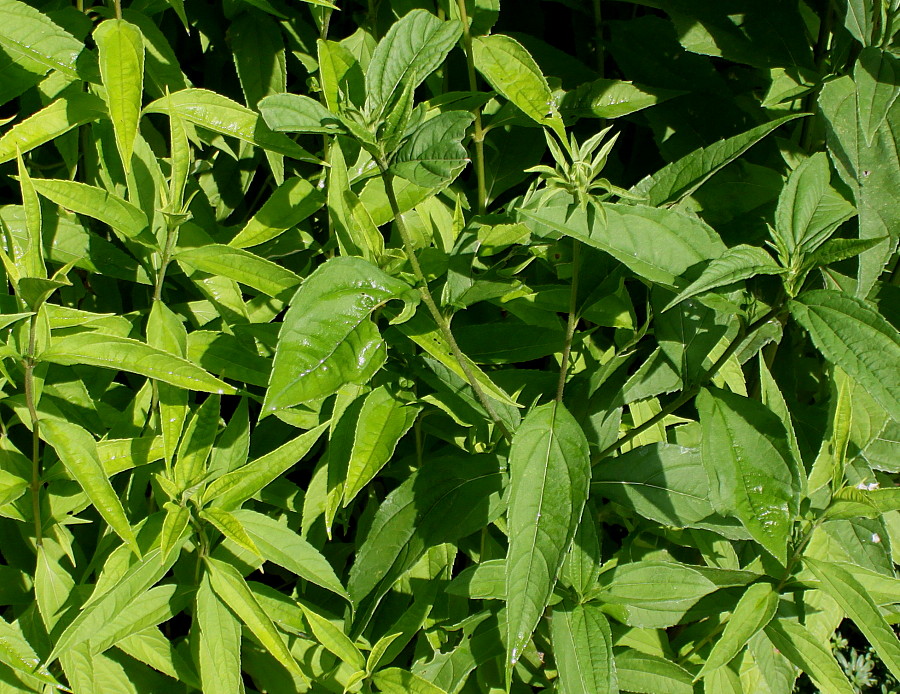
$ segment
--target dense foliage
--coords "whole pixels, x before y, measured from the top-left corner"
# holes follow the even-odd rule
[[[900,543],[900,313],[899,0],[479,0],[224,0],[137,0],[94,5],[84,0],[0,0],[0,225],[4,292],[0,298],[0,692],[104,693],[484,692],[789,694],[796,685],[845,694],[900,677],[900,582],[895,573]],[[834,632],[860,636],[852,651]]]

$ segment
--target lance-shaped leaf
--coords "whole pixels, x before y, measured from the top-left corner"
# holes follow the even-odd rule
[[[232,136],[269,151],[303,161],[315,162],[319,160],[284,135],[273,131],[268,127],[259,114],[224,96],[208,90],[190,88],[179,91],[157,100],[145,107],[144,112],[168,114],[172,110],[186,121],[224,135]]]
[[[221,476],[208,486],[203,495],[204,504],[215,500],[215,505],[226,510],[234,509],[261,490],[301,459],[315,443],[329,423],[324,423],[288,442],[276,449],[236,469]]]
[[[26,3],[15,0],[0,0],[0,15],[4,20],[0,28],[0,45],[17,63],[22,64],[32,71],[43,74],[51,69],[58,70],[71,79],[79,79],[76,64],[79,56],[84,48],[84,44],[51,20],[48,16]]]
[[[27,676],[23,679],[27,682],[29,678],[33,678],[44,684],[52,687],[61,691],[72,692],[56,680],[45,666],[40,664],[40,660],[31,645],[22,635],[19,630],[0,617],[0,661],[15,672]]]
[[[742,244],[726,249],[721,256],[712,260],[698,279],[693,282],[683,290],[663,309],[664,311],[689,298],[711,290],[759,275],[767,275],[778,274],[784,271],[763,248]]]
[[[839,564],[806,558],[804,562],[820,581],[821,588],[836,601],[864,635],[877,652],[881,660],[896,677],[900,678],[900,642],[869,593],[849,571]]]
[[[561,403],[553,402],[536,408],[526,416],[513,438],[510,459],[511,488],[507,521],[510,539],[506,565],[507,623],[507,670],[518,661],[550,599],[562,563],[577,528],[587,498],[591,472],[587,440],[580,426]]]
[[[223,394],[235,394],[235,388],[209,374],[201,368],[186,360],[132,339],[98,333],[78,333],[54,339],[49,347],[38,356],[39,360],[68,366],[81,364],[131,372],[168,383],[182,388],[204,392]]]
[[[851,694],[855,691],[850,685],[846,676],[827,645],[813,635],[808,628],[791,619],[773,619],[765,628],[765,634],[777,650],[809,676],[815,686],[824,694]]]
[[[699,449],[664,443],[658,443],[639,447],[614,458],[605,460],[593,470],[592,488],[601,495],[624,506],[638,514],[661,524],[682,527],[692,525],[713,514],[714,510],[709,500],[709,486]]]
[[[126,172],[131,171],[131,158],[140,115],[144,73],[144,41],[141,31],[137,26],[121,19],[110,19],[101,23],[94,32],[93,37],[98,47],[100,71],[118,149]]]
[[[743,133],[696,150],[678,160],[667,165],[657,172],[643,179],[629,190],[632,195],[644,199],[647,205],[656,206],[674,203],[690,195],[718,171],[741,155],[781,125],[807,114],[791,114],[763,124]]]
[[[662,102],[679,95],[685,92],[645,86],[626,81],[610,79],[598,79],[584,84],[566,93],[561,102],[560,111],[564,116],[610,118],[615,118],[630,114]]]
[[[268,296],[287,302],[301,283],[301,278],[293,272],[273,262],[260,257],[248,251],[228,245],[216,244],[210,244],[180,251],[173,257],[178,261],[197,269],[215,275],[226,277],[257,290]]]
[[[368,319],[370,313],[390,299],[400,298],[409,291],[408,285],[390,276],[362,259],[350,257],[338,257],[326,262],[307,278],[292,300],[282,325],[264,404],[264,410],[274,411],[335,392],[344,383],[358,378],[359,370],[368,355],[364,353],[350,354],[342,349],[363,326],[371,326],[362,346],[371,351],[382,344],[376,328]]]
[[[655,694],[662,692],[669,694],[692,694],[693,690],[691,675],[685,669],[668,659],[631,649],[623,650],[619,649],[615,656],[619,686],[622,691]]]
[[[762,582],[751,585],[741,597],[728,620],[723,634],[714,641],[713,648],[697,677],[701,677],[729,663],[744,647],[751,638],[768,624],[775,614],[778,602],[778,595],[769,583]]]
[[[346,132],[340,119],[316,100],[304,95],[282,93],[268,96],[259,101],[258,107],[267,125],[276,132],[286,132],[336,134]]]
[[[255,246],[275,238],[308,217],[321,208],[325,201],[325,197],[321,191],[315,188],[304,178],[294,177],[287,180],[275,190],[262,206],[228,244],[233,247],[244,248]]]
[[[413,10],[392,25],[385,36],[380,40],[372,56],[366,75],[366,93],[372,111],[380,118],[402,89],[415,90],[444,60],[447,54],[456,43],[461,33],[462,27],[459,21],[443,21],[424,10]]]
[[[76,424],[60,420],[46,419],[40,422],[40,434],[54,449],[70,474],[80,485],[96,509],[113,530],[131,547],[136,554],[140,553],[133,531],[118,496],[110,483],[97,454],[96,442],[90,433]]]
[[[101,98],[89,93],[78,92],[58,99],[12,127],[0,137],[0,164],[9,161],[16,157],[17,148],[23,154],[64,134],[75,127],[100,119],[106,115],[106,107]]]
[[[476,37],[473,41],[472,47],[475,66],[493,88],[538,123],[553,128],[562,139],[566,141],[562,120],[557,111],[553,96],[546,79],[530,53],[516,40],[508,36],[498,34]]]
[[[787,545],[793,519],[798,510],[801,485],[798,470],[789,449],[786,431],[778,418],[760,402],[721,390],[705,389],[698,396],[697,401],[703,433],[701,446],[703,463],[710,481],[710,495],[713,506],[717,512],[738,518],[755,540],[782,563],[787,562]]]
[[[232,514],[241,524],[254,543],[262,557],[309,581],[349,600],[350,598],[331,566],[322,554],[299,535],[274,519],[259,513],[241,508]]]
[[[317,51],[320,81],[327,108],[336,111],[339,106],[340,97],[342,93],[348,95],[350,103],[361,107],[365,99],[365,92],[364,78],[361,67],[357,59],[349,49],[341,43],[319,39],[317,43]]]
[[[396,153],[391,164],[391,171],[422,187],[434,187],[442,185],[454,179],[462,170],[468,161],[466,151],[461,142],[466,130],[475,118],[472,114],[464,111],[448,111],[438,115],[419,126],[408,138]]]
[[[124,199],[103,189],[74,181],[51,179],[34,179],[33,184],[38,193],[53,202],[68,210],[91,217],[108,225],[124,240],[133,240],[155,249],[156,241],[149,231],[147,218],[142,210]]]
[[[266,649],[274,657],[292,673],[302,679],[306,679],[286,644],[283,637],[278,631],[271,619],[258,602],[241,574],[231,565],[208,556],[206,562],[209,569],[210,584],[215,592],[241,620]]]
[[[876,133],[886,118],[889,111],[900,92],[900,60],[891,53],[876,47],[866,47],[861,52],[854,68],[853,78],[857,88],[857,104],[860,128],[868,146],[872,145]]]
[[[58,638],[52,652],[46,662],[50,663],[62,654],[67,652],[89,639],[136,598],[158,582],[169,570],[177,557],[174,553],[165,561],[161,561],[159,549],[153,549],[145,554],[141,560],[128,568],[116,582],[100,595],[96,595],[97,591]]]
[[[595,694],[619,694],[615,664],[612,648],[612,636],[609,624],[599,605],[594,603],[572,605],[564,602],[554,608],[551,623],[551,636],[554,654],[559,672],[560,690],[561,694],[581,694],[588,692]]]
[[[583,208],[577,205],[555,204],[533,210],[524,208],[518,211],[527,218],[528,226],[545,225],[555,232],[569,236],[608,253],[624,264],[639,276],[651,282],[675,288],[681,283],[678,278],[692,265],[719,257],[726,248],[713,229],[698,219],[664,208],[654,208],[641,205],[603,204],[601,209],[593,204]],[[559,195],[556,200],[565,203]]]
[[[601,574],[600,581],[603,586],[602,599],[607,605],[607,609],[619,619],[630,626],[646,628],[666,628],[677,624],[688,610],[702,598],[716,590],[717,586],[700,572],[689,566],[675,562],[645,560],[623,564]],[[660,586],[665,586],[666,590],[660,590]]]
[[[357,419],[348,461],[345,461],[346,469],[342,505],[346,507],[355,497],[377,474],[386,463],[390,460],[399,441],[412,426],[420,409],[412,404],[401,401],[384,387],[378,387],[366,395]]]
[[[869,395],[885,409],[893,419],[900,420],[900,370],[896,367],[900,360],[900,334],[896,328],[862,300],[837,291],[815,290],[802,294],[789,303],[791,314],[809,333],[815,345],[827,359],[841,368],[868,391]]]
[[[204,573],[197,591],[195,602],[195,630],[192,634],[192,641],[196,639],[196,643],[199,672],[202,683],[202,691],[212,694],[233,694],[242,690],[241,663],[241,626],[239,620],[212,588],[209,575]]]
[[[314,610],[307,604],[299,602],[301,608],[313,634],[316,638],[325,648],[357,671],[365,669],[365,658],[351,639],[337,625]]]
[[[232,21],[229,31],[232,54],[246,104],[252,108],[257,108],[259,101],[265,96],[285,92],[287,79],[285,46],[280,27],[273,18],[263,13],[251,11],[240,15],[239,21]]]

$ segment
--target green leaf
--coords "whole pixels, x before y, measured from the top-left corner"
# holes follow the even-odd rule
[[[853,575],[839,564],[804,558],[804,563],[819,579],[822,589],[836,601],[864,635],[878,654],[880,659],[896,677],[900,677],[900,641],[872,598],[866,590]]]
[[[126,172],[131,171],[131,158],[140,118],[144,71],[144,41],[141,31],[137,26],[121,19],[110,19],[103,22],[94,30],[93,37],[98,47],[100,72],[106,95],[106,100],[116,139],[117,146]]]
[[[631,649],[616,652],[615,659],[619,686],[622,691],[635,692],[642,694],[658,694],[662,692],[669,694],[693,694],[692,676],[684,669],[668,659]]]
[[[258,107],[267,125],[276,132],[336,134],[345,132],[345,128],[338,117],[318,101],[308,96],[285,93],[269,95],[259,102]]]
[[[644,109],[679,95],[683,92],[639,85],[628,81],[609,79],[599,79],[582,84],[574,90],[567,92],[561,101],[560,110],[563,116],[609,118],[618,118]]]
[[[472,44],[472,49],[475,66],[495,90],[520,109],[538,124],[550,126],[565,142],[565,134],[562,121],[557,111],[554,99],[547,82],[540,68],[531,55],[519,42],[508,36],[497,34],[495,35],[474,37]]]
[[[42,213],[39,199],[22,157],[18,153],[17,158],[19,180],[23,201],[23,208],[25,212],[26,228],[28,234],[27,243],[22,251],[22,275],[27,278],[47,278],[47,272],[43,257],[42,234]],[[15,243],[14,238],[10,239]]]
[[[333,225],[341,255],[353,255],[361,257],[376,264],[384,254],[384,240],[380,231],[373,221],[368,211],[351,188],[345,159],[340,145],[336,142],[329,150],[330,169],[328,179],[327,201],[330,219]]]
[[[279,25],[270,17],[263,13],[253,11],[240,14],[239,21],[231,22],[230,33],[232,54],[247,106],[251,108],[257,108],[259,102],[264,96],[285,92],[287,79],[285,47]]]
[[[554,608],[551,621],[551,638],[559,672],[560,692],[564,694],[581,694],[588,692],[595,694],[618,694],[616,670],[612,647],[612,635],[607,619],[596,603],[574,605],[563,602]]]
[[[842,179],[852,191],[859,216],[859,238],[868,239],[889,237],[892,241],[884,241],[860,256],[856,275],[857,283],[854,293],[864,299],[873,287],[889,258],[892,246],[896,244],[900,210],[896,204],[895,192],[900,186],[900,163],[894,154],[900,146],[900,132],[896,124],[900,115],[900,101],[895,100],[883,122],[874,135],[871,146],[867,145],[859,119],[859,98],[858,87],[850,77],[846,76],[826,82],[819,96],[819,107],[826,121],[827,140],[832,162]]]
[[[176,585],[168,584],[155,586],[139,596],[92,635],[89,644],[90,651],[95,654],[104,652],[122,639],[173,618],[185,605],[187,592]]]
[[[372,682],[385,694],[448,694],[444,689],[413,673],[395,667],[381,670],[372,676]]]
[[[60,656],[88,640],[101,628],[152,586],[156,584],[169,570],[176,558],[173,554],[166,562],[161,562],[159,549],[153,549],[144,554],[143,558],[129,567],[114,584],[101,593],[98,584],[90,600],[59,636],[53,649],[45,662],[50,663]]]
[[[135,373],[183,388],[197,391],[221,394],[234,394],[236,389],[206,372],[188,361],[131,339],[98,333],[79,333],[53,339],[50,346],[39,355],[38,360],[68,366],[82,364]]]
[[[138,661],[146,664],[156,670],[199,690],[202,686],[193,666],[187,662],[171,643],[158,629],[154,627],[129,636],[116,643],[116,648]],[[223,652],[226,648],[226,640],[224,635],[218,643]],[[220,662],[221,671],[227,667],[224,657]],[[211,687],[206,689],[207,693],[219,691]],[[228,682],[223,675],[221,682]]]
[[[601,588],[600,597],[612,614],[630,626],[645,628],[666,628],[677,624],[688,610],[703,597],[716,590],[718,586],[698,571],[684,564],[665,561],[644,560],[622,564],[600,575]],[[659,590],[664,585],[666,590]]]
[[[388,300],[403,297],[409,290],[409,286],[359,258],[341,257],[328,260],[307,278],[292,300],[282,325],[264,405],[265,411],[274,411],[335,392],[344,383],[357,381],[365,353],[349,353],[341,347],[365,347],[368,352],[377,350],[382,343],[375,327],[368,319],[369,314]],[[352,344],[352,335],[363,338],[363,343]]]
[[[387,496],[378,509],[363,543],[358,547],[355,561],[350,571],[348,590],[356,605],[382,583],[375,595],[378,600],[403,573],[415,563],[429,546],[453,541],[477,531],[497,518],[506,507],[500,496],[506,480],[495,457],[475,456],[445,458],[430,458],[426,464]],[[448,523],[447,518],[454,518],[453,523]]]
[[[713,514],[714,510],[709,500],[709,485],[699,448],[689,448],[673,444],[658,443],[638,447],[614,458],[605,460],[593,470],[592,488],[602,496],[633,510],[638,514],[664,525],[679,527],[690,526]]]
[[[212,587],[209,575],[205,573],[201,578],[195,601],[195,626],[197,630],[191,635],[197,652],[199,672],[202,683],[202,691],[212,694],[232,694],[242,691],[243,685],[241,673],[241,628],[239,620],[222,599],[217,596]]]
[[[468,162],[465,149],[461,143],[466,131],[475,118],[472,114],[462,111],[448,111],[440,114],[422,124],[409,135],[392,160],[390,170],[417,185],[425,187],[434,187],[442,185],[456,178]]]
[[[273,131],[267,126],[259,114],[224,96],[208,90],[189,88],[171,94],[155,101],[145,107],[144,113],[177,113],[183,120],[221,134],[234,137],[270,152],[284,155],[301,161],[318,162],[318,159],[284,135]]]
[[[174,481],[180,488],[187,488],[199,478],[205,476],[209,456],[218,430],[221,398],[217,395],[210,395],[196,411],[190,421],[178,447],[174,472]]]
[[[156,241],[149,232],[147,217],[141,209],[118,196],[102,189],[74,181],[49,179],[35,179],[33,183],[37,192],[51,201],[66,209],[94,218],[108,225],[124,240],[135,240],[150,248],[156,247]]]
[[[504,600],[506,596],[505,589],[506,573],[505,560],[500,559],[482,561],[470,567],[457,574],[444,591],[452,595],[458,595],[472,599],[497,599]]]
[[[644,178],[628,191],[632,195],[645,200],[646,204],[653,206],[676,203],[693,193],[719,170],[739,157],[750,148],[783,124],[808,114],[791,114],[755,127],[743,133],[696,150],[678,160],[667,165],[656,173]]]
[[[696,399],[702,428],[702,457],[710,482],[710,499],[717,512],[738,518],[754,539],[783,564],[787,562],[787,547],[793,519],[798,512],[800,492],[799,473],[788,446],[786,431],[778,418],[761,403],[721,390],[704,389]]]
[[[17,63],[22,64],[32,71],[43,74],[51,69],[59,71],[67,77],[74,79],[79,79],[77,67],[78,59],[84,48],[84,44],[55,23],[46,15],[25,3],[17,0],[0,0],[0,14],[5,20],[0,28],[0,45]]]
[[[306,679],[284,640],[272,621],[259,604],[241,574],[231,565],[208,556],[206,562],[210,583],[214,591],[221,599],[242,621],[265,648],[285,667],[295,676]]]
[[[900,92],[900,60],[889,52],[876,47],[866,47],[860,53],[854,68],[853,76],[857,89],[857,103],[860,127],[868,146],[872,146],[875,135],[885,120],[890,109]]]
[[[585,507],[582,518],[562,567],[560,580],[566,585],[570,585],[580,597],[584,598],[595,585],[600,572],[601,560],[601,545],[596,522],[596,512],[592,505],[589,501]]]
[[[289,301],[301,283],[301,278],[293,272],[271,261],[262,258],[248,251],[228,245],[216,244],[210,244],[182,250],[174,254],[174,259],[199,270],[215,275],[226,277],[282,301]]]
[[[809,676],[815,686],[824,694],[850,694],[854,691],[829,648],[813,635],[806,627],[791,619],[779,618],[771,620],[765,628],[765,633],[776,649]]]
[[[164,564],[173,550],[179,549],[184,541],[184,534],[190,520],[191,514],[188,508],[167,501],[164,505],[166,513],[160,536],[160,559]]]
[[[507,670],[518,661],[550,599],[562,563],[579,523],[588,494],[591,471],[587,440],[579,424],[561,403],[554,402],[535,408],[525,418],[513,438],[509,464],[511,479],[509,509],[507,519],[510,539],[506,565],[507,623]]]
[[[287,180],[277,188],[261,207],[230,242],[229,247],[244,248],[255,246],[276,238],[285,231],[294,227],[320,209],[325,201],[325,196],[305,179],[298,177],[294,177]]]
[[[349,600],[350,598],[328,561],[310,544],[299,535],[290,530],[287,526],[265,515],[245,509],[233,511],[233,516],[239,521],[258,549],[260,555],[265,559],[284,568],[309,581]]]
[[[106,107],[102,99],[90,93],[76,92],[56,100],[6,131],[0,138],[0,164],[9,161],[16,157],[17,149],[23,154],[45,143],[49,142],[81,125],[92,122],[106,116]]]
[[[226,538],[242,549],[258,556],[262,556],[252,539],[239,521],[231,513],[211,505],[200,512],[200,517],[212,525]]]
[[[216,506],[226,510],[232,510],[257,493],[305,456],[328,426],[326,422],[284,444],[278,448],[218,478],[207,487],[203,495],[204,504],[214,501]]]
[[[373,54],[366,73],[366,92],[370,110],[379,121],[403,89],[414,90],[436,69],[443,63],[447,54],[456,43],[461,33],[462,27],[459,21],[442,21],[426,10],[412,10],[393,24],[378,44]]]
[[[97,454],[96,442],[90,433],[76,424],[52,419],[45,419],[40,422],[41,436],[53,447],[69,473],[80,485],[98,512],[110,526],[135,553],[141,555],[133,531],[118,496],[109,481]]]
[[[412,404],[403,402],[384,387],[378,387],[366,395],[356,423],[349,459],[346,463],[346,474],[343,492],[343,504],[345,508],[369,482],[374,479],[383,466],[390,460],[399,441],[413,425],[419,412],[419,408]]]
[[[893,419],[900,420],[900,371],[895,367],[900,361],[900,336],[898,330],[867,304],[859,299],[840,292],[827,290],[814,290],[800,295],[789,304],[792,316],[807,330],[816,346],[828,360],[841,368],[868,391],[869,395],[885,409]]]
[[[336,113],[339,107],[341,93],[347,94],[351,103],[361,106],[364,100],[364,79],[360,64],[351,52],[341,43],[319,39],[317,43],[317,52],[320,78],[322,90],[327,108]]]
[[[41,662],[33,648],[17,629],[12,626],[4,619],[0,619],[0,661],[16,672],[28,676],[24,679],[33,678],[44,684],[49,685],[55,689],[68,692],[72,691],[58,682]]]
[[[751,585],[743,594],[726,622],[724,633],[713,642],[713,648],[698,674],[698,678],[728,664],[744,647],[751,638],[768,624],[775,614],[778,603],[778,595],[769,583],[762,582]]]
[[[531,221],[608,253],[646,280],[670,287],[678,287],[682,282],[678,279],[689,268],[698,263],[719,257],[726,248],[715,232],[701,221],[672,210],[635,205],[616,204],[588,205],[585,209],[577,205],[555,204],[534,210],[522,208],[518,211]]]
[[[366,664],[365,658],[350,638],[334,623],[319,614],[302,601],[297,601],[301,608],[313,634],[324,647],[356,671],[365,670]]]
[[[698,278],[679,293],[663,310],[664,311],[687,299],[705,292],[759,275],[779,274],[784,271],[763,248],[741,244],[727,249],[717,258],[713,259]]]

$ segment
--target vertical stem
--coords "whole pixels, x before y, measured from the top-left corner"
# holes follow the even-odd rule
[[[479,401],[504,437],[511,440],[511,434],[494,409],[489,399],[483,391],[450,329],[449,324],[440,311],[428,288],[426,279],[415,253],[411,238],[400,211],[393,185],[393,177],[384,161],[378,161],[392,213],[415,276],[419,283],[419,291],[422,299],[449,345],[453,356],[463,372],[468,383]]]
[[[577,313],[578,277],[580,261],[580,243],[573,239],[572,272],[569,306],[566,333],[561,363],[556,397],[556,401],[562,403],[565,385],[571,348],[577,321]]]
[[[605,56],[602,38],[602,11],[601,4],[602,0],[593,0],[593,8],[595,29],[596,49],[596,65],[598,74],[600,78],[604,78],[604,68]]]
[[[30,321],[28,350],[24,356],[24,370],[25,374],[24,383],[26,402],[32,426],[32,477],[30,487],[31,491],[35,538],[37,546],[42,546],[42,523],[40,506],[41,474],[39,424],[34,387],[34,359],[38,313],[35,312]]]
[[[484,131],[482,123],[482,111],[481,106],[477,106],[474,111],[474,128],[473,141],[476,149],[475,166],[477,181],[477,210],[479,215],[483,215],[486,210],[486,200],[487,196],[486,187],[484,152]],[[460,15],[463,25],[463,41],[468,73],[469,89],[473,92],[477,92],[477,83],[472,46],[472,40],[466,8],[464,0],[457,0]]]
[[[114,0],[115,13],[116,19],[122,20],[122,11],[121,0]]]

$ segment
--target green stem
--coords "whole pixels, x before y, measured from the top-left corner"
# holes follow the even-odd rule
[[[416,256],[411,237],[401,214],[393,186],[393,176],[384,161],[378,162],[391,210],[414,274],[419,284],[419,291],[422,299],[449,345],[453,356],[463,372],[468,383],[479,401],[504,437],[511,441],[511,434],[497,413],[476,379],[474,374],[453,335],[448,322],[439,309],[427,285],[427,280]]]
[[[557,388],[556,401],[561,403],[563,399],[569,360],[575,330],[577,323],[577,312],[578,278],[580,259],[580,245],[579,241],[573,241],[572,275],[566,333]]]
[[[794,550],[787,562],[785,571],[775,591],[780,593],[792,574],[794,568],[800,559],[816,528],[823,522],[824,518],[820,517],[811,523],[809,527]]]
[[[631,429],[613,443],[595,456],[592,465],[596,465],[609,455],[614,452],[654,426],[694,398],[700,391],[701,387],[710,381],[736,352],[746,337],[750,335],[781,313],[783,306],[777,305],[763,316],[745,328],[741,328],[735,338],[715,363],[706,370],[698,380],[698,384],[687,389],[666,405],[659,412],[643,423]]]
[[[42,543],[42,526],[40,496],[41,484],[40,440],[39,431],[39,419],[37,411],[34,384],[34,377],[36,337],[38,313],[36,312],[31,316],[30,324],[28,349],[24,357],[24,385],[27,408],[31,419],[32,439],[32,477],[30,485],[36,544],[40,547]]]
[[[816,45],[814,49],[814,60],[816,72],[821,74],[828,51],[833,26],[834,14],[834,8],[832,0],[824,0],[825,7],[820,23]],[[809,152],[812,142],[816,120],[816,115],[803,119],[801,139],[800,144],[802,149]],[[803,109],[806,112],[814,112],[820,89],[820,85],[804,97]]]
[[[114,4],[115,12],[116,19],[121,20],[122,18],[122,11],[121,0],[114,0]]]
[[[485,131],[482,122],[482,110],[480,105],[474,109],[474,126],[473,141],[476,149],[475,166],[477,181],[477,210],[479,215],[483,215],[486,210],[487,199],[485,169],[484,144]],[[473,92],[477,92],[477,84],[472,45],[472,40],[467,13],[464,0],[457,0],[460,15],[463,25],[463,42],[468,74],[469,89]]]

